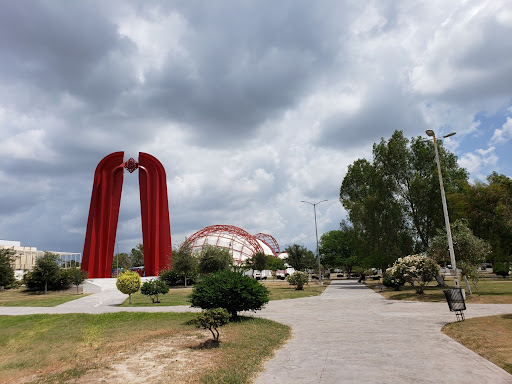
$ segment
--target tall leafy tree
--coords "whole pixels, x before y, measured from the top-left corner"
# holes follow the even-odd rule
[[[253,271],[253,276],[255,271],[260,271],[260,273],[267,268],[267,256],[262,252],[257,252],[250,258],[246,261],[248,267],[250,267]]]
[[[14,283],[15,279],[13,264],[15,259],[15,250],[6,248],[4,249],[0,249],[0,287],[8,287]]]
[[[139,243],[135,248],[132,248],[130,255],[131,262],[131,266],[133,267],[142,266],[144,265],[144,253],[143,244]]]
[[[384,176],[383,170],[375,166],[365,159],[359,159],[349,166],[340,190],[340,200],[349,213],[349,218],[358,237],[357,246],[357,253],[364,256],[366,265],[386,270],[398,257],[412,253],[412,237],[404,213],[403,203],[395,199],[392,180]]]
[[[489,242],[492,248],[492,253],[489,258],[493,263],[497,261],[512,261],[512,179],[506,176],[493,172],[487,179],[487,183],[478,182],[473,185],[467,185],[464,198],[459,205],[459,209],[467,218],[469,226],[473,231],[475,235]]]
[[[353,268],[360,260],[356,252],[356,247],[357,241],[356,234],[353,228],[349,226],[346,222],[342,222],[339,230],[328,231],[321,236],[319,250],[322,260],[323,265],[329,268],[343,268],[350,277]]]
[[[286,263],[298,271],[302,271],[308,269],[312,269],[316,267],[317,262],[315,256],[312,251],[308,250],[306,247],[296,244],[286,247],[285,252],[289,255],[285,260]]]
[[[193,275],[197,274],[199,266],[199,261],[197,256],[192,251],[192,247],[186,244],[177,250],[173,251],[173,269],[184,277],[185,288],[187,286],[187,279]]]
[[[233,263],[233,259],[228,249],[206,245],[202,249],[199,255],[199,272],[202,274],[208,274],[215,273],[220,271],[229,269]]]
[[[402,131],[395,131],[389,141],[383,140],[373,146],[374,166],[381,171],[381,177],[387,181],[386,186],[391,189],[395,200],[399,203],[416,242],[417,251],[423,251],[428,247],[430,239],[436,234],[436,229],[444,226],[444,217],[441,202],[437,167],[433,142],[417,137],[410,140],[404,137]],[[444,187],[448,196],[461,192],[461,185],[467,181],[467,172],[458,166],[456,156],[445,149],[441,140],[438,140],[439,155],[443,176]]]

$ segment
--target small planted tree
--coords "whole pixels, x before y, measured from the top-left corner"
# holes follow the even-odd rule
[[[153,303],[160,303],[159,299],[159,295],[165,294],[169,292],[169,288],[162,280],[152,279],[151,280],[144,282],[141,287],[141,293],[146,296],[150,297]]]
[[[57,276],[59,272],[60,268],[57,260],[59,259],[58,255],[50,252],[44,252],[44,255],[36,259],[35,265],[33,273],[38,275],[44,283],[44,291],[47,295],[48,287],[48,282]]]
[[[296,286],[295,290],[303,290],[304,285],[308,283],[309,279],[309,275],[307,273],[299,271],[295,271],[292,275],[287,276],[287,281],[288,281],[290,285]]]
[[[129,302],[131,305],[131,295],[136,292],[140,289],[141,283],[140,275],[136,272],[127,270],[123,272],[119,275],[117,279],[116,284],[117,289],[123,293],[129,295]]]
[[[406,281],[411,284],[411,286],[415,288],[417,294],[424,294],[424,289],[430,281],[434,280],[439,270],[439,266],[430,258],[419,254],[417,255],[413,255],[400,258],[396,261],[391,269],[391,274],[403,275]]]
[[[77,294],[79,294],[79,287],[87,277],[89,272],[85,271],[84,271],[79,268],[70,268],[68,272],[71,283],[75,285],[77,289]]]
[[[198,307],[203,309],[224,308],[230,313],[233,318],[237,317],[238,312],[250,310],[260,310],[269,300],[269,291],[262,284],[248,276],[240,273],[228,270],[224,270],[208,276],[204,276],[195,286],[190,298],[191,303],[193,307]]]
[[[212,334],[213,340],[218,342],[219,338],[219,333],[218,328],[224,325],[229,323],[230,315],[226,309],[222,308],[214,308],[212,309],[203,310],[194,320],[194,322],[197,328],[208,329]]]

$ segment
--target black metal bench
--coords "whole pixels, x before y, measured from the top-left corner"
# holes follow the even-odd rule
[[[451,289],[443,290],[450,310],[451,312],[455,312],[457,321],[465,320],[463,311],[466,310],[466,307],[463,293],[462,288],[453,288]]]

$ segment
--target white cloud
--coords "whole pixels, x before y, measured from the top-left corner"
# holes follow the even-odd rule
[[[503,144],[507,142],[511,139],[512,139],[512,118],[508,117],[506,121],[503,125],[501,129],[496,129],[491,139],[491,142],[497,144]]]
[[[490,147],[486,149],[478,149],[474,152],[464,154],[458,161],[460,166],[466,169],[471,175],[471,180],[485,180],[486,174],[489,174],[493,167],[497,164],[499,159],[495,152],[496,147]]]

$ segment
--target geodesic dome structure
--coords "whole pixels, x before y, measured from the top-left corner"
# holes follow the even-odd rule
[[[255,237],[246,231],[238,227],[230,225],[215,225],[206,227],[190,236],[183,244],[182,247],[186,246],[190,246],[192,251],[201,250],[203,246],[208,245],[228,249],[233,256],[234,262],[239,265],[256,253],[260,252],[277,257],[274,247],[280,248],[272,236],[268,235]],[[272,247],[264,240],[269,238],[273,238]]]

